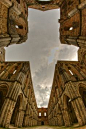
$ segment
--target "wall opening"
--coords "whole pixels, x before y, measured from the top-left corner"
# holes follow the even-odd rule
[[[0,87],[0,111],[4,103],[8,90],[6,86],[2,85]]]
[[[39,113],[39,116],[41,116],[41,113]]]
[[[22,99],[22,95],[19,95],[14,109],[13,112],[11,119],[11,122],[10,123],[15,125],[15,124],[19,110],[21,105]]]
[[[81,86],[79,90],[82,97],[83,102],[86,108],[86,89],[82,87]]]
[[[72,125],[74,123],[78,123],[78,122],[75,112],[71,103],[71,100],[68,96],[64,95],[64,108],[66,108],[68,112],[69,116],[67,116],[71,118],[69,118]]]
[[[43,122],[42,120],[41,125],[44,125],[44,121]]]
[[[46,112],[44,112],[44,116],[47,116]]]

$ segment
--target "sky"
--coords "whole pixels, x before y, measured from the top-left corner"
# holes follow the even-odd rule
[[[32,9],[28,9],[29,11],[28,20],[28,24],[29,30],[28,37],[27,41],[21,44],[13,45],[10,46],[5,48],[6,50],[6,61],[30,61],[30,63],[32,78],[35,94],[38,107],[47,107],[50,95],[51,89],[52,86],[54,73],[55,65],[57,62],[57,60],[77,60],[77,52],[78,48],[74,46],[70,45],[65,45],[60,43],[59,36],[59,28],[60,26],[58,22],[58,19],[60,19],[60,10],[58,9],[51,10],[43,12],[38,10]]]

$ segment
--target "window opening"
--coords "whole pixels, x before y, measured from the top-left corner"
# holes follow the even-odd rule
[[[73,30],[73,27],[70,27],[69,30]]]
[[[73,73],[70,69],[69,71],[71,74],[72,76],[73,74]]]
[[[13,74],[15,74],[17,70],[14,70]]]
[[[39,113],[39,116],[41,116],[41,113]]]
[[[45,111],[44,114],[45,117],[47,115]]]

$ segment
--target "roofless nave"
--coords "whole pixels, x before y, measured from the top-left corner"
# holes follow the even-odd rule
[[[0,57],[0,61],[1,59],[0,66],[0,126],[8,128],[10,124],[14,124],[15,127],[30,126],[44,124],[63,126],[63,125],[67,126],[71,126],[72,124],[77,122],[81,126],[86,124],[86,65],[86,13],[86,0],[61,0],[63,1],[57,0],[46,1],[34,0],[0,0]],[[74,61],[58,61],[55,67],[55,71],[52,88],[49,102],[48,109],[38,109],[37,106],[32,82],[30,70],[30,66],[29,62],[4,62],[4,57],[5,53],[4,48],[12,44],[18,44],[22,43],[27,40],[28,26],[27,20],[28,14],[28,6],[31,8],[38,9],[44,11],[52,9],[60,8],[60,20],[59,18],[60,26],[60,41],[65,44],[78,46],[79,50],[78,54],[79,58],[78,62]],[[43,116],[40,116],[40,112],[41,114]],[[45,119],[47,121],[45,124]]]

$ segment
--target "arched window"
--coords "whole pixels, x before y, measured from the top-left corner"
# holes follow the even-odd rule
[[[71,27],[69,29],[70,31],[74,29],[75,28]]]
[[[68,69],[71,75],[74,75],[71,69],[71,67],[68,67]]]
[[[45,117],[47,115],[45,111],[44,114]]]
[[[16,70],[14,70],[13,73],[14,74],[18,71]]]
[[[73,73],[70,69],[69,71],[72,76],[73,74]]]
[[[41,113],[39,113],[39,116],[41,116]]]
[[[21,25],[16,25],[14,26],[18,29],[23,29],[23,26]]]

